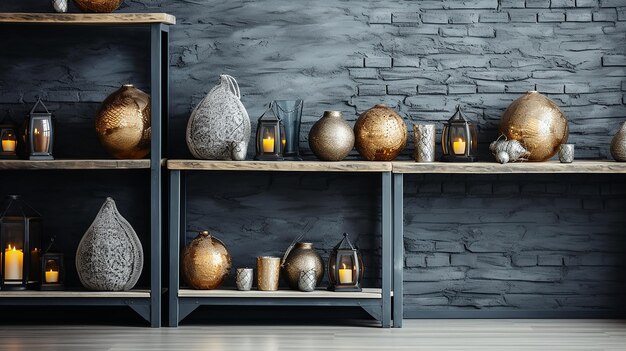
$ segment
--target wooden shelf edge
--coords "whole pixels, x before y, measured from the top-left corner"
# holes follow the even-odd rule
[[[32,290],[22,291],[0,291],[0,299],[9,298],[150,298],[150,290],[140,290],[136,290],[113,292],[91,291],[74,291],[70,290],[64,291],[36,291]]]
[[[80,24],[81,25],[130,25],[160,23],[170,25],[176,24],[176,17],[166,13],[0,13],[0,23],[19,24],[43,24],[66,25]]]
[[[319,289],[312,292],[302,292],[294,290],[262,291],[257,290],[243,291],[232,289],[199,290],[189,289],[179,289],[178,298],[273,298],[280,299],[284,298],[307,299],[378,299],[382,298],[382,290],[379,288],[364,288],[362,292],[336,292]]]
[[[558,161],[534,162],[526,162],[501,164],[494,162],[457,163],[445,162],[419,163],[412,161],[392,161],[393,173],[420,174],[533,174],[549,174],[553,173],[572,174],[621,174],[626,173],[626,162],[622,163],[609,160],[579,160],[572,163],[561,163]]]
[[[114,169],[118,170],[129,169],[150,169],[150,159],[130,160],[117,160],[95,159],[76,159],[72,160],[68,159],[56,159],[54,160],[0,160],[0,170],[60,170],[64,169],[71,170],[99,170]]]
[[[167,160],[167,168],[171,170],[215,171],[272,171],[303,172],[386,172],[391,172],[392,168],[391,162],[353,161],[340,161],[336,162],[324,161],[255,161],[251,160],[241,161],[194,160]]]

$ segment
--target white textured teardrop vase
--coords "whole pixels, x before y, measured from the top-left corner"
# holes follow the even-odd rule
[[[132,289],[140,277],[143,267],[143,252],[141,243],[136,233],[130,224],[118,211],[113,199],[107,198],[95,219],[80,241],[76,255],[76,268],[82,285],[89,290],[106,291],[123,291]]]

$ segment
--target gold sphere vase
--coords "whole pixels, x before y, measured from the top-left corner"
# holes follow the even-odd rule
[[[105,150],[114,157],[120,159],[141,159],[150,153],[151,126],[150,96],[129,84],[123,86],[105,99],[97,114],[95,127],[98,137]]]
[[[382,104],[378,104],[361,114],[354,127],[355,139],[355,146],[360,155],[367,160],[374,161],[390,161],[396,158],[402,151],[405,147],[407,142],[407,128],[402,118],[392,109]]]
[[[531,91],[516,100],[507,108],[502,117],[499,129],[501,134],[505,135],[507,139],[520,141],[525,148],[530,152],[528,159],[531,161],[544,161],[549,159],[557,153],[560,145],[567,142],[568,136],[568,125],[566,117],[555,102],[536,91]]]
[[[124,0],[74,0],[74,2],[79,9],[84,12],[110,13],[118,9],[121,4]]]
[[[353,148],[355,139],[353,131],[351,127],[342,117],[342,113],[338,111],[325,111],[323,115],[312,127],[309,133],[309,145],[312,152],[322,161],[341,161],[347,156]]]
[[[219,287],[228,276],[231,266],[231,257],[224,243],[218,239],[210,235],[208,231],[203,231],[185,247],[182,257],[182,274],[184,279],[187,284],[196,289],[215,289]]]

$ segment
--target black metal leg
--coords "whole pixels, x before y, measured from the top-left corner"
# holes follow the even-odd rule
[[[392,248],[392,191],[391,172],[384,172],[382,175],[382,258],[382,324],[383,328],[389,328],[391,325],[391,300]]]
[[[393,283],[393,290],[394,294],[393,301],[393,324],[394,328],[398,328],[402,327],[403,315],[403,270],[404,256],[403,233],[403,174],[393,174],[393,237],[394,247],[393,251],[394,261],[393,270],[394,274]]]
[[[169,227],[169,255],[170,259],[169,266],[170,281],[169,286],[169,317],[168,319],[170,327],[177,327],[179,319],[179,303],[178,299],[179,283],[179,255],[180,249],[179,245],[181,233],[180,234],[181,202],[181,171],[170,171],[170,186]]]

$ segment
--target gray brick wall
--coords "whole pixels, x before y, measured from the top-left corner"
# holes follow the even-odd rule
[[[304,155],[309,156],[307,137],[310,127],[326,109],[340,109],[351,124],[363,110],[382,102],[397,108],[409,126],[415,122],[444,122],[461,103],[469,117],[479,123],[480,156],[488,160],[487,144],[496,138],[498,120],[508,104],[527,90],[538,89],[561,105],[570,122],[570,141],[576,144],[578,158],[608,158],[610,137],[626,116],[626,4],[621,0],[490,0],[358,1],[334,0],[314,3],[280,0],[252,1],[198,1],[127,0],[120,11],[163,11],[177,15],[178,23],[171,31],[171,95],[170,156],[189,157],[184,140],[185,125],[192,108],[215,83],[220,72],[237,77],[253,126],[271,99],[298,97],[305,99],[301,144]],[[407,176],[405,189],[406,311],[614,311],[624,298],[624,243],[622,237],[625,185],[621,177],[504,176]],[[96,28],[51,28],[42,37],[40,29],[2,26],[3,50],[0,60],[0,117],[21,117],[39,95],[58,116],[57,157],[106,157],[93,134],[93,116],[101,100],[119,85],[130,81],[147,91],[148,30]],[[279,254],[306,221],[318,247],[327,251],[340,231],[377,235],[378,207],[360,207],[379,195],[363,190],[379,186],[377,180],[323,175],[297,176],[242,176],[233,184],[218,177],[193,181],[189,191],[203,195],[192,199],[189,233],[205,227],[224,233],[239,258],[256,254],[250,244],[262,238],[264,252]],[[7,0],[0,5],[0,11],[50,11],[49,3],[32,0]],[[379,252],[375,241],[361,239],[375,268]],[[109,195],[103,191],[93,192],[87,183],[76,187],[84,190],[84,197]],[[371,270],[367,284],[375,284],[379,273]],[[408,159],[414,149],[411,142],[401,157]],[[337,201],[331,212],[326,210],[326,199]],[[60,223],[72,219],[61,216]]]

